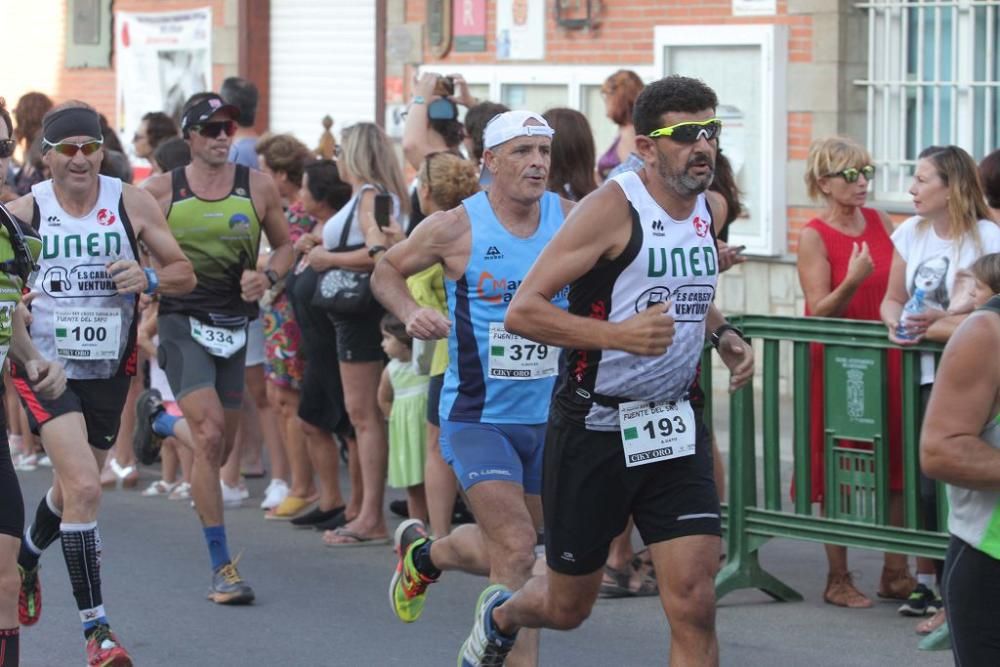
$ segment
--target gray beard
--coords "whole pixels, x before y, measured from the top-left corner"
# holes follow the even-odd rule
[[[700,194],[708,190],[714,178],[714,167],[710,176],[704,181],[687,173],[686,169],[678,174],[672,174],[668,172],[664,161],[659,161],[657,165],[657,172],[662,181],[679,194],[683,196],[688,196]]]

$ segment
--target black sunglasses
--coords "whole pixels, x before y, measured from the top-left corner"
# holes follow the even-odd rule
[[[862,174],[868,182],[874,178],[876,171],[876,167],[872,165],[865,165],[859,169],[857,168],[847,168],[829,175],[831,177],[840,176],[848,183],[855,183]]]
[[[218,137],[221,131],[228,137],[234,136],[236,129],[236,123],[232,120],[226,120],[224,121],[217,121],[207,122],[192,126],[191,129],[195,131],[202,136],[207,138],[214,139]]]
[[[16,142],[12,139],[4,139],[0,141],[0,158],[8,158],[12,156],[16,147]]]

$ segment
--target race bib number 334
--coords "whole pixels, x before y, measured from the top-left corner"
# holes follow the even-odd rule
[[[212,326],[204,323],[191,316],[190,320],[191,334],[193,339],[212,355],[221,358],[229,358],[245,346],[247,333],[245,327],[232,328]]]
[[[671,402],[631,401],[619,405],[620,426],[626,465],[632,467],[691,455],[695,453],[696,441],[696,425],[694,411],[689,401]]]

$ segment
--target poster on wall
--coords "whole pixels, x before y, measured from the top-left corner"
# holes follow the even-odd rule
[[[453,27],[454,51],[459,52],[482,52],[486,50],[486,0],[454,0],[452,12]]]
[[[161,111],[178,120],[185,101],[193,94],[211,89],[212,75],[211,41],[212,21],[211,9],[207,7],[176,12],[145,13],[115,12],[115,52],[117,60],[117,126],[130,157],[134,158],[131,139],[140,126],[142,116],[148,112]]]
[[[497,60],[543,60],[545,55],[545,0],[498,0],[496,11],[497,35]]]

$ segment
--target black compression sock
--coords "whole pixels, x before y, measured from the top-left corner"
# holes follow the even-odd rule
[[[438,579],[441,575],[441,570],[434,566],[430,554],[432,541],[428,540],[414,550],[413,555],[413,561],[417,571],[426,577],[432,579]]]
[[[39,504],[33,522],[26,531],[22,541],[18,557],[18,564],[27,570],[36,567],[42,552],[56,540],[60,537],[61,511],[57,510],[51,500],[52,489],[50,488]]]
[[[19,663],[19,628],[16,627],[8,629],[0,629],[0,667],[18,667]]]
[[[89,637],[98,624],[108,624],[103,605],[100,574],[101,541],[95,522],[85,524],[63,524],[61,537],[63,554],[66,562],[74,597],[77,603],[85,637]]]

